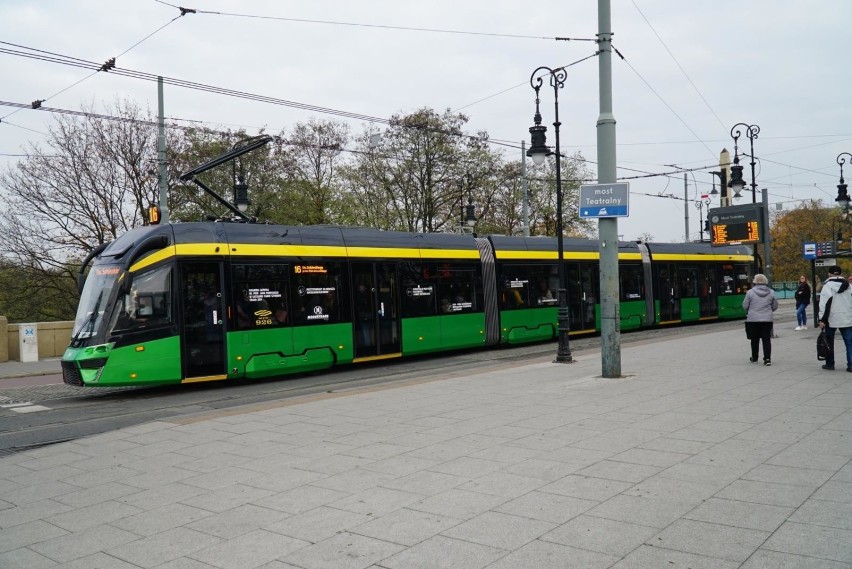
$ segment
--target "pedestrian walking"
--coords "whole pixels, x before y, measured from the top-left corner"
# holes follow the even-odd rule
[[[798,285],[795,294],[797,325],[796,330],[807,330],[807,309],[810,303],[811,295],[811,288],[806,278],[803,274],[799,279]]]
[[[824,282],[820,295],[819,312],[819,325],[824,331],[832,350],[831,355],[827,357],[822,368],[828,370],[835,370],[835,364],[833,347],[835,331],[839,330],[844,343],[846,352],[847,372],[852,372],[852,291],[848,280],[842,277],[842,271],[839,266],[835,265],[828,269],[829,278]]]
[[[773,289],[768,286],[768,278],[764,275],[759,273],[754,275],[752,282],[753,286],[746,294],[743,303],[743,307],[747,312],[746,322],[745,326],[747,335],[751,342],[751,356],[749,361],[753,363],[758,362],[759,350],[761,342],[763,347],[763,361],[765,366],[771,366],[771,340],[774,316],[774,312],[778,307],[778,302]]]

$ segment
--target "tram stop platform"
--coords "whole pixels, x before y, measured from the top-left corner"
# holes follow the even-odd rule
[[[481,371],[271,402],[155,422],[0,458],[0,568],[65,569],[428,569],[658,569],[852,569],[852,372],[822,370],[814,352],[816,330],[794,331],[795,319],[777,320],[771,367],[750,363],[744,332],[699,332],[667,340],[621,346],[623,378],[602,378],[600,352],[581,353],[573,364],[554,364],[550,357]]]

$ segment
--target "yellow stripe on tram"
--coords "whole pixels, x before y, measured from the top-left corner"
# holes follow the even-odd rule
[[[558,256],[557,251],[535,251],[513,250],[498,250],[494,252],[497,260],[556,260]],[[599,260],[599,252],[588,251],[584,252],[565,250],[563,253],[563,259],[568,260]],[[641,253],[637,252],[633,253],[619,253],[619,260],[641,260]]]
[[[753,257],[749,255],[704,254],[687,254],[665,253],[653,253],[652,256],[653,261],[703,261],[714,262],[725,261],[748,262],[753,262]]]
[[[479,251],[474,249],[436,249],[360,247],[305,245],[232,244],[222,243],[197,243],[173,245],[157,251],[131,266],[130,271],[134,272],[174,256],[228,256],[233,255],[267,257],[308,258],[347,258],[412,259],[479,259]]]

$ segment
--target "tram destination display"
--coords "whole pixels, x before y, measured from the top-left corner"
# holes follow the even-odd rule
[[[723,208],[716,208],[709,210],[708,215],[711,243],[714,246],[761,243],[763,231],[763,209],[761,204],[748,204]]]

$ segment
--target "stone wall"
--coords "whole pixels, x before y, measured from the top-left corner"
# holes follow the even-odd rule
[[[70,342],[73,321],[63,321],[59,322],[44,322],[36,323],[37,328],[39,359],[54,357],[60,357],[68,346]],[[0,316],[0,362],[20,359],[19,331],[20,327],[18,324],[8,324],[6,316]]]

